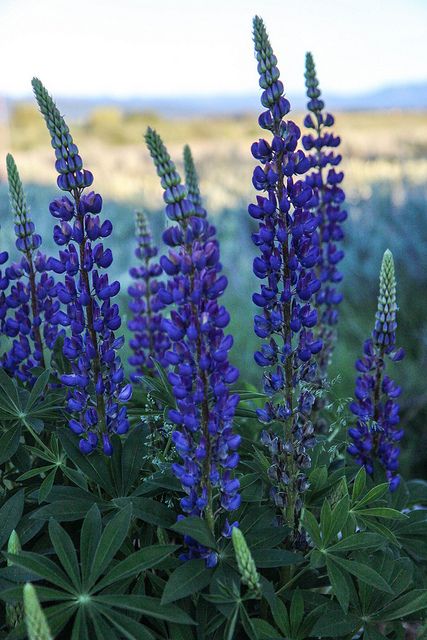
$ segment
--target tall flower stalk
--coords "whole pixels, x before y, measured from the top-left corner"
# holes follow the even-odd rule
[[[301,150],[296,151],[301,130],[292,122],[284,119],[290,110],[272,48],[262,18],[254,17],[254,43],[262,92],[261,101],[266,110],[259,117],[259,125],[271,135],[270,141],[262,139],[252,145],[252,154],[262,164],[254,169],[253,184],[257,190],[267,194],[257,196],[257,202],[249,206],[249,214],[258,221],[258,232],[252,235],[261,255],[254,259],[254,274],[266,283],[261,285],[261,292],[253,294],[253,302],[263,311],[254,318],[255,334],[266,341],[255,355],[256,364],[264,368],[264,390],[271,398],[262,410],[258,410],[258,418],[271,428],[262,435],[263,442],[269,447],[272,463],[269,474],[273,487],[272,496],[292,530],[294,539],[298,538],[299,519],[304,493],[307,488],[306,470],[310,465],[309,448],[314,445],[313,426],[310,419],[314,398],[306,383],[312,381],[316,374],[315,358],[323,344],[312,332],[317,320],[317,311],[310,301],[320,288],[320,282],[316,275],[315,267],[319,259],[319,248],[314,238],[319,219],[309,210],[314,196],[311,187],[296,177],[310,169],[310,162]]]
[[[316,304],[319,312],[318,331],[324,345],[317,357],[319,368],[319,375],[325,378],[336,340],[335,327],[338,321],[338,306],[342,299],[342,295],[335,286],[343,279],[337,265],[344,258],[344,251],[338,247],[344,237],[342,226],[347,217],[347,212],[342,208],[345,198],[345,194],[341,186],[344,176],[343,172],[335,170],[343,158],[334,151],[340,144],[340,138],[328,131],[334,124],[334,116],[325,111],[312,54],[307,52],[305,75],[308,101],[307,106],[309,112],[304,121],[305,127],[314,131],[302,137],[302,143],[312,168],[306,178],[306,183],[314,190],[312,204],[318,223],[313,239],[319,249],[319,258],[315,268],[317,276],[321,283],[321,287],[316,295]]]
[[[91,453],[101,440],[103,452],[107,455],[112,455],[111,435],[115,433],[121,435],[127,432],[129,426],[125,404],[131,395],[131,385],[125,383],[123,367],[118,352],[124,341],[122,337],[117,339],[114,333],[121,325],[118,305],[110,301],[119,293],[120,284],[116,281],[110,283],[108,276],[103,270],[112,264],[113,258],[111,250],[104,247],[101,240],[111,236],[113,224],[107,219],[101,223],[99,215],[102,208],[102,197],[94,192],[85,193],[85,189],[92,185],[93,179],[91,172],[83,168],[83,162],[66,124],[53,100],[39,80],[35,78],[32,83],[37,102],[50,132],[52,145],[55,150],[58,188],[70,195],[54,200],[50,205],[50,213],[58,222],[54,229],[54,240],[60,248],[59,259],[51,258],[47,263],[57,274],[64,274],[64,281],[57,285],[58,298],[66,306],[67,312],[58,310],[54,320],[60,325],[70,328],[71,335],[65,338],[63,350],[64,356],[71,362],[71,373],[61,376],[62,383],[68,387],[68,408],[72,416],[68,423],[73,432],[80,436],[79,446],[83,453]]]
[[[129,364],[136,369],[131,375],[131,380],[135,382],[139,380],[143,374],[149,372],[153,373],[154,365],[153,361],[157,361],[163,366],[168,366],[164,356],[165,351],[170,348],[170,341],[167,334],[162,328],[162,311],[166,305],[160,300],[159,291],[161,285],[159,278],[163,271],[161,266],[158,262],[153,260],[158,254],[158,250],[154,243],[145,215],[141,212],[136,212],[136,228],[137,246],[135,253],[141,264],[131,268],[129,273],[133,280],[132,285],[127,289],[130,296],[129,308],[134,316],[128,321],[128,327],[133,334],[130,345],[134,353],[129,359]]]
[[[385,250],[381,266],[378,304],[372,338],[364,343],[363,358],[356,360],[356,369],[360,375],[356,378],[355,399],[350,405],[350,409],[358,418],[356,426],[349,429],[349,434],[353,441],[348,447],[348,451],[355,459],[357,463],[363,466],[369,474],[373,474],[376,460],[384,468],[391,492],[397,489],[400,481],[398,473],[400,448],[399,443],[405,432],[399,425],[399,406],[396,401],[402,390],[386,373],[386,360],[399,361],[404,357],[403,349],[396,349],[396,313],[397,309],[396,298],[396,284],[393,257],[391,251]]]
[[[8,154],[7,163],[10,203],[14,219],[16,239],[16,247],[22,255],[20,260],[7,268],[5,285],[10,284],[9,292],[2,303],[11,311],[6,318],[7,309],[4,310],[5,319],[4,332],[13,340],[11,349],[3,357],[3,367],[11,375],[15,375],[23,381],[33,380],[31,369],[38,366],[45,367],[45,348],[52,350],[58,336],[58,328],[51,321],[59,307],[54,279],[49,273],[48,258],[38,250],[42,243],[41,236],[35,232],[35,226],[31,219],[23,187],[16,164],[12,156]]]
[[[194,183],[188,188],[183,184],[159,135],[149,128],[146,134],[147,145],[153,159],[164,190],[167,216],[174,224],[164,231],[163,240],[170,249],[167,256],[162,256],[160,263],[169,280],[158,294],[165,304],[174,305],[170,313],[170,319],[164,319],[163,325],[173,345],[164,355],[170,366],[169,378],[176,401],[176,408],[168,413],[176,427],[172,439],[181,462],[173,465],[173,471],[181,483],[186,494],[181,501],[183,513],[204,517],[213,532],[216,519],[221,513],[236,510],[240,504],[239,481],[232,476],[239,459],[237,451],[241,437],[233,432],[232,423],[239,397],[230,391],[230,385],[237,380],[238,371],[228,363],[228,354],[233,342],[232,336],[223,334],[229,322],[229,313],[216,302],[227,286],[227,279],[220,271],[218,242],[214,239],[215,229],[210,225],[201,206],[196,210],[195,201],[201,197]],[[217,555],[189,541],[189,551],[184,558],[205,557],[208,565],[214,566]],[[187,151],[187,177],[189,167]]]

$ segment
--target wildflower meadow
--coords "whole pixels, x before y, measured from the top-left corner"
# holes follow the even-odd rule
[[[292,65],[292,50],[280,69],[262,17],[253,19],[253,43],[261,97],[256,140],[245,151],[253,170],[243,224],[210,213],[198,167],[198,153],[187,144],[177,156],[156,121],[141,131],[149,158],[150,203],[141,202],[124,237],[117,235],[116,219],[96,189],[96,178],[49,87],[36,77],[31,81],[40,122],[45,124],[43,144],[57,175],[57,188],[45,188],[36,209],[29,208],[32,191],[21,178],[19,162],[10,152],[5,159],[9,198],[0,233],[0,638],[40,640],[316,640],[420,640],[427,637],[427,479],[413,477],[427,457],[418,451],[419,467],[400,462],[406,439],[418,448],[410,420],[408,387],[420,389],[412,408],[417,422],[425,368],[416,358],[424,338],[408,339],[411,317],[405,304],[425,276],[417,270],[411,283],[405,270],[405,291],[386,235],[402,237],[395,219],[381,235],[377,231],[382,221],[359,219],[346,190],[347,171],[339,127],[320,88],[314,55],[307,53],[305,63],[306,112],[289,119],[292,97],[285,93],[287,63]],[[407,212],[421,236],[426,205]],[[349,289],[365,293],[357,309],[344,308]],[[375,274],[364,268],[363,251],[374,243]],[[358,328],[358,342],[348,339],[349,315]],[[351,384],[351,397],[336,394],[343,379]],[[413,375],[404,378],[405,347]],[[152,220],[163,196],[162,223]],[[116,264],[132,263],[119,279]],[[418,324],[424,323],[422,301],[417,304]],[[359,249],[346,250],[349,233]]]

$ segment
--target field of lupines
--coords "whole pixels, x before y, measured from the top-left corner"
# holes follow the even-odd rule
[[[250,151],[257,163],[251,183],[256,195],[248,207],[248,225],[235,230],[223,266],[220,249],[227,217],[213,221],[206,209],[191,148],[183,148],[183,180],[158,132],[149,126],[144,137],[163,191],[167,224],[159,244],[153,241],[148,212],[136,213],[135,259],[124,291],[114,276],[113,249],[129,252],[131,238],[113,245],[114,227],[104,210],[102,197],[90,189],[94,179],[53,99],[38,79],[33,80],[34,94],[51,139],[61,195],[48,204],[54,248],[38,232],[14,158],[7,155],[10,206],[14,220],[15,248],[0,243],[0,325],[1,333],[0,420],[1,508],[0,633],[3,638],[212,639],[398,639],[426,637],[427,483],[400,474],[399,457],[405,430],[399,404],[402,357],[396,316],[405,324],[405,307],[398,313],[397,300],[404,296],[390,249],[376,246],[379,278],[377,308],[354,355],[355,367],[339,373],[354,380],[353,398],[337,398],[336,370],[331,365],[334,354],[354,349],[340,333],[340,309],[345,287],[345,233],[359,231],[361,257],[373,241],[374,222],[349,224],[345,202],[345,181],[333,116],[325,108],[311,54],[306,55],[307,112],[301,127],[287,118],[290,108],[264,24],[255,17],[253,32],[263,110],[258,121],[264,137],[254,142]],[[225,290],[237,273],[226,273],[226,263],[246,281],[247,306],[240,306]],[[258,375],[237,369],[230,355],[234,340],[255,361]],[[377,283],[355,280],[352,286],[368,293]],[[247,320],[240,315],[253,309],[253,334],[246,334]],[[253,260],[240,248],[252,241]],[[398,234],[398,220],[387,231]],[[362,302],[375,308],[375,299]]]

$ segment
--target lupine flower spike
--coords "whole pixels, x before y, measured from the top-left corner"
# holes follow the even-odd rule
[[[36,590],[31,583],[26,583],[23,590],[24,609],[25,613],[25,619],[28,637],[29,640],[53,640],[46,618],[39,601]]]
[[[16,238],[16,246],[22,257],[19,262],[11,264],[6,270],[5,286],[10,285],[9,294],[3,298],[4,310],[0,313],[5,320],[3,329],[6,335],[13,339],[12,346],[8,353],[4,354],[2,363],[4,368],[11,376],[15,376],[24,381],[31,381],[33,377],[31,371],[36,366],[45,367],[45,348],[52,350],[58,336],[58,328],[52,321],[54,314],[58,311],[60,304],[56,297],[56,289],[54,279],[49,273],[49,260],[38,250],[41,244],[41,237],[35,231],[35,226],[31,219],[19,173],[13,157],[9,154],[7,158],[7,169],[11,209],[14,216]],[[11,310],[6,319],[7,309]]]
[[[396,286],[393,257],[390,251],[386,249],[381,266],[378,304],[372,338],[364,342],[364,356],[356,362],[356,369],[360,374],[356,379],[355,399],[350,405],[350,409],[358,418],[356,426],[349,429],[349,434],[353,442],[348,446],[348,451],[355,459],[358,464],[363,465],[369,474],[374,474],[374,463],[376,459],[385,470],[391,492],[397,489],[400,481],[398,473],[399,443],[405,432],[399,425],[399,406],[396,401],[402,390],[385,372],[387,358],[393,361],[401,360],[404,356],[403,348],[396,349]]]
[[[21,603],[16,603],[14,604],[6,604],[6,623],[9,629],[12,629],[20,624],[23,619],[23,608]],[[21,544],[18,535],[14,529],[9,538],[7,549],[7,553],[17,555],[21,550]],[[12,566],[13,560],[8,558],[7,563],[8,566]]]
[[[125,383],[123,369],[118,351],[124,342],[124,337],[116,338],[114,333],[121,325],[118,305],[111,300],[119,293],[120,285],[117,281],[109,282],[108,275],[102,271],[111,265],[113,258],[111,250],[104,248],[102,241],[112,234],[112,223],[107,219],[101,222],[99,215],[102,208],[102,197],[94,192],[85,193],[85,189],[93,183],[93,175],[83,167],[83,162],[66,124],[51,97],[38,79],[33,79],[33,88],[40,109],[45,119],[55,151],[58,187],[72,197],[64,196],[53,201],[50,205],[50,213],[59,222],[54,228],[54,240],[60,248],[59,259],[49,259],[49,266],[59,274],[64,274],[64,282],[57,284],[58,296],[61,302],[66,305],[67,313],[60,311],[54,316],[57,323],[71,329],[71,336],[64,339],[63,355],[71,362],[71,373],[62,375],[62,383],[68,387],[68,409],[72,415],[68,425],[80,438],[79,446],[82,452],[87,454],[93,451],[100,441],[105,455],[112,455],[113,451],[110,438],[113,433],[121,435],[127,432],[129,426],[125,404],[129,399],[132,391],[131,385]]]
[[[157,361],[163,366],[168,366],[164,356],[165,351],[170,348],[170,341],[167,334],[161,327],[162,317],[161,311],[166,307],[159,297],[160,284],[158,279],[162,273],[162,268],[158,262],[153,260],[157,256],[158,250],[153,241],[145,215],[141,212],[136,212],[136,228],[137,246],[135,253],[141,264],[131,268],[129,273],[134,281],[127,291],[132,299],[129,304],[129,309],[133,312],[133,316],[128,323],[128,327],[133,334],[130,345],[134,353],[129,359],[129,364],[136,369],[131,375],[131,380],[135,382],[145,373],[154,371],[153,360]]]
[[[241,577],[242,582],[248,587],[250,591],[257,595],[261,592],[260,578],[253,558],[242,531],[236,527],[232,527],[232,539],[236,560]]]
[[[181,501],[182,510],[187,514],[204,517],[213,532],[215,515],[237,509],[240,504],[239,481],[232,476],[239,459],[237,451],[241,437],[233,432],[232,423],[239,396],[230,392],[230,385],[236,381],[239,372],[228,363],[228,352],[232,345],[232,336],[224,336],[224,328],[229,324],[229,313],[216,301],[228,285],[225,276],[220,274],[218,243],[213,238],[215,230],[208,222],[199,201],[197,214],[194,202],[199,197],[192,185],[191,200],[161,139],[155,131],[147,129],[146,141],[162,183],[167,216],[176,223],[164,232],[163,239],[170,248],[168,255],[161,258],[160,262],[169,279],[166,286],[159,290],[159,297],[166,304],[176,306],[162,324],[173,345],[164,355],[170,366],[169,378],[176,401],[176,408],[168,413],[176,427],[172,439],[182,463],[173,465],[173,471],[181,482],[186,495]],[[217,555],[188,538],[189,551],[182,558],[205,557],[208,566],[215,566]]]
[[[338,306],[342,299],[342,295],[335,286],[343,279],[337,265],[344,257],[344,251],[338,247],[344,236],[342,224],[347,217],[347,212],[342,208],[345,197],[341,184],[344,176],[342,171],[336,171],[335,167],[340,164],[342,157],[334,151],[340,145],[340,138],[327,130],[334,125],[334,116],[325,111],[312,54],[307,52],[305,76],[308,100],[307,107],[309,112],[304,121],[305,126],[315,132],[302,136],[302,143],[312,168],[306,178],[306,182],[313,190],[312,206],[317,218],[318,225],[312,241],[319,247],[319,258],[315,268],[316,274],[322,285],[315,297],[319,316],[317,332],[323,342],[323,347],[317,356],[320,377],[325,378],[336,339],[334,328],[338,320]]]
[[[319,258],[319,248],[314,238],[319,219],[310,211],[313,201],[313,191],[306,182],[297,178],[311,167],[302,150],[296,151],[301,131],[292,121],[283,120],[290,108],[280,77],[276,58],[272,50],[263,21],[258,17],[254,18],[254,42],[262,92],[261,102],[266,109],[259,118],[260,126],[271,133],[271,142],[261,139],[252,145],[252,154],[262,164],[254,169],[253,184],[258,191],[265,192],[266,196],[257,195],[257,202],[249,206],[249,214],[259,223],[258,232],[253,235],[253,240],[262,255],[254,259],[254,274],[266,283],[261,285],[261,292],[253,294],[253,300],[262,312],[254,317],[255,334],[266,341],[254,355],[258,365],[264,368],[264,390],[272,398],[258,414],[259,419],[271,428],[263,433],[262,440],[269,448],[272,461],[269,473],[273,487],[272,497],[293,531],[294,542],[299,539],[298,526],[304,493],[308,486],[305,470],[311,465],[308,451],[315,441],[310,416],[314,400],[305,383],[313,381],[316,376],[316,356],[323,345],[313,332],[317,319],[317,312],[311,301],[321,286],[315,268]],[[281,425],[281,436],[272,430]]]

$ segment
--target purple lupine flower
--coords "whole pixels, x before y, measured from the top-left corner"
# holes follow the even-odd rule
[[[159,291],[163,284],[158,279],[163,271],[159,263],[153,260],[159,251],[154,244],[146,218],[142,212],[136,212],[136,233],[138,245],[135,254],[142,264],[130,269],[130,275],[133,279],[133,284],[127,289],[130,296],[129,308],[134,315],[128,322],[128,327],[133,333],[130,345],[134,353],[129,359],[129,364],[136,369],[131,375],[131,380],[136,383],[147,370],[153,372],[153,360],[158,361],[164,368],[168,364],[164,356],[165,352],[170,348],[170,340],[167,334],[162,328],[162,311],[166,305],[160,300]]]
[[[253,240],[260,252],[253,265],[254,274],[264,282],[259,293],[253,294],[253,302],[261,309],[254,319],[255,334],[265,341],[255,355],[255,362],[264,369],[264,390],[272,398],[258,413],[259,420],[266,424],[280,424],[284,430],[282,436],[270,431],[263,434],[262,440],[270,451],[272,462],[269,474],[273,486],[272,496],[293,531],[294,540],[298,539],[298,524],[302,503],[302,496],[307,487],[306,470],[310,465],[308,449],[314,445],[313,426],[310,418],[314,397],[304,383],[313,381],[316,375],[316,357],[323,344],[313,331],[317,321],[317,312],[311,301],[320,288],[320,282],[316,275],[315,267],[319,259],[319,248],[314,238],[319,219],[311,211],[313,196],[312,187],[297,177],[310,169],[310,162],[301,150],[296,151],[301,132],[292,121],[283,120],[290,108],[279,75],[276,58],[272,50],[263,21],[255,16],[254,23],[254,42],[262,92],[261,102],[266,109],[259,117],[260,126],[271,133],[272,140],[261,139],[252,145],[252,154],[262,164],[254,169],[253,184],[258,191],[265,192],[266,196],[258,195],[256,204],[249,205],[248,212],[258,223],[258,232],[253,235]]]
[[[126,384],[122,365],[118,352],[124,342],[124,337],[116,338],[114,331],[120,328],[121,322],[118,305],[111,300],[119,293],[120,286],[117,281],[110,282],[108,275],[102,271],[110,266],[113,259],[111,250],[104,247],[103,240],[111,235],[112,225],[109,220],[101,221],[102,197],[94,192],[84,193],[85,188],[92,184],[93,175],[85,169],[77,147],[74,143],[68,128],[51,97],[38,79],[33,79],[33,87],[36,98],[52,138],[52,145],[55,149],[59,188],[71,195],[55,199],[50,205],[50,213],[58,222],[54,229],[54,240],[60,248],[59,259],[52,258],[47,261],[51,269],[60,274],[64,274],[64,281],[57,285],[58,298],[68,311],[59,310],[54,316],[55,323],[69,328],[71,335],[64,339],[63,354],[71,364],[71,373],[61,376],[62,383],[68,387],[68,409],[73,416],[68,423],[73,432],[80,436],[79,447],[84,454],[90,453],[100,444],[105,454],[109,456],[113,453],[110,437],[114,433],[120,435],[125,434],[129,427],[125,403],[130,399],[132,389],[130,384]]]
[[[308,101],[307,106],[309,112],[304,121],[306,127],[315,133],[302,136],[302,143],[305,150],[311,152],[306,156],[310,161],[312,170],[306,177],[305,181],[313,190],[312,206],[318,221],[318,225],[312,241],[319,247],[319,256],[316,266],[316,273],[322,285],[316,296],[316,303],[319,313],[318,333],[323,340],[323,347],[317,357],[320,377],[325,377],[336,339],[334,328],[338,320],[338,306],[342,299],[342,295],[335,286],[342,280],[342,275],[337,266],[344,256],[344,252],[339,246],[344,237],[342,226],[347,217],[347,212],[342,208],[346,196],[341,186],[344,173],[335,169],[341,162],[341,156],[334,151],[340,145],[340,138],[327,130],[334,125],[334,116],[324,111],[324,103],[322,99],[313,58],[311,53],[307,53],[305,75]]]
[[[187,151],[185,161],[187,177],[191,173],[191,200],[163,143],[155,131],[147,129],[146,141],[162,183],[167,216],[176,224],[166,229],[162,237],[171,250],[160,261],[164,271],[170,277],[165,287],[159,290],[159,295],[165,304],[173,305],[169,319],[163,319],[163,325],[173,345],[164,355],[170,366],[169,377],[177,407],[169,412],[169,417],[176,426],[172,439],[181,461],[173,465],[173,472],[180,481],[186,495],[181,501],[183,513],[205,517],[213,532],[216,513],[236,510],[240,506],[239,481],[233,474],[239,460],[238,449],[241,437],[233,431],[233,418],[239,398],[229,390],[238,377],[238,370],[229,364],[228,354],[233,342],[232,336],[223,334],[229,322],[229,314],[217,301],[227,286],[227,278],[220,273],[219,250],[214,229],[206,219],[206,213],[201,205],[195,210],[195,172],[191,156]],[[210,567],[216,560],[209,551],[193,541],[185,558],[205,557]]]
[[[359,374],[356,380],[355,399],[350,405],[350,409],[357,418],[356,425],[348,430],[353,442],[348,446],[348,451],[355,459],[358,464],[363,465],[369,474],[374,474],[374,461],[378,460],[385,470],[391,492],[397,489],[400,481],[398,473],[399,443],[405,432],[399,425],[399,406],[396,401],[402,390],[385,372],[387,358],[393,361],[401,360],[404,356],[403,349],[396,349],[396,286],[393,257],[391,251],[385,250],[380,275],[380,286],[375,325],[371,339],[364,342],[363,357],[356,361],[356,369]]]
[[[41,237],[35,231],[35,226],[31,219],[18,169],[12,156],[7,154],[7,168],[11,208],[14,215],[16,239],[16,247],[22,255],[21,259],[7,268],[3,284],[2,316],[4,321],[2,331],[13,341],[9,351],[3,355],[2,366],[11,376],[15,376],[24,382],[35,381],[31,370],[38,366],[45,367],[45,348],[52,350],[58,337],[58,327],[51,321],[59,306],[54,279],[48,272],[47,257],[38,250],[41,245]],[[3,286],[9,285],[8,293],[4,293]]]
[[[6,301],[6,296],[5,292],[7,291],[9,284],[9,279],[6,274],[6,273],[1,267],[7,264],[9,257],[8,252],[0,250],[0,337],[4,335],[4,325],[8,308]]]

